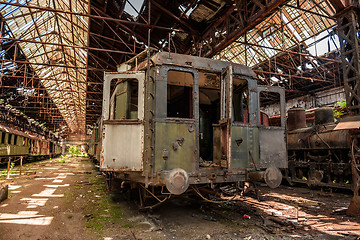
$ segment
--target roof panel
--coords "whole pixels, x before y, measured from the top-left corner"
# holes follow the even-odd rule
[[[86,81],[87,51],[77,47],[87,47],[88,23],[88,18],[83,16],[76,16],[64,13],[49,11],[37,11],[26,8],[0,4],[1,14],[5,17],[17,17],[7,22],[7,24],[14,37],[22,40],[19,44],[27,58],[29,62],[33,63],[33,68],[39,77],[44,79],[40,81],[47,89],[49,95],[58,107],[60,112],[64,117],[68,125],[73,132],[85,132]],[[27,4],[33,6],[37,6],[46,7],[54,9],[87,14],[88,5],[88,1],[66,0],[34,0],[30,2],[19,1],[20,4]],[[57,80],[46,80],[50,77]],[[44,63],[48,65],[40,65]]]
[[[213,57],[217,59],[231,60],[242,64],[246,64],[251,67],[271,58],[280,52],[273,49],[265,49],[258,46],[260,45],[272,48],[283,49],[289,49],[304,42],[309,39],[334,26],[336,23],[333,19],[323,16],[315,15],[306,11],[311,11],[317,13],[330,16],[334,15],[332,8],[328,2],[323,0],[305,1],[302,2],[301,8],[307,10],[303,11],[295,7],[298,5],[296,0],[291,0],[288,5],[282,7],[281,9],[270,16],[246,34],[247,42],[251,44],[245,49],[245,45],[241,44],[236,45],[232,44]],[[236,58],[229,58],[227,53],[231,52],[233,56],[240,55]],[[237,41],[243,44],[245,38],[241,37]]]

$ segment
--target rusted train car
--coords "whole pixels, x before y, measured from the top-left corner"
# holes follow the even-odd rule
[[[154,194],[154,187],[161,187],[162,194],[183,194],[190,186],[193,188],[202,185],[213,186],[220,183],[237,183],[254,180],[264,179],[270,187],[277,187],[283,178],[279,170],[288,167],[285,132],[285,101],[284,90],[278,87],[258,86],[255,73],[248,67],[223,61],[178,54],[160,52],[151,57],[150,66],[145,62],[140,63],[140,59],[144,59],[144,53],[119,66],[117,73],[105,73],[104,78],[103,105],[102,116],[98,134],[100,155],[100,169],[108,174],[108,179],[120,179],[124,183],[140,186],[150,194]],[[266,118],[260,112],[260,93],[273,92],[279,95],[281,110],[281,126],[265,126]],[[93,147],[92,154],[96,155]]]
[[[28,133],[23,132],[12,128],[0,125],[0,135],[1,139],[0,146],[0,163],[7,163],[10,156],[14,161],[21,157],[25,160],[31,160],[44,159],[48,157],[54,157],[60,153],[59,143],[51,140],[47,140]]]
[[[315,117],[313,126],[307,127],[304,108],[293,108],[288,111],[288,134],[287,138],[288,142],[289,167],[286,176],[289,182],[305,183],[311,186],[329,187],[351,189],[352,185],[351,153],[352,145],[349,130],[335,130],[336,125],[334,121],[333,109],[329,107],[323,107],[315,110]]]

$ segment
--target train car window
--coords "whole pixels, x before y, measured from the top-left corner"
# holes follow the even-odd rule
[[[167,117],[174,118],[188,118],[192,119],[194,117],[193,110],[193,98],[194,78],[192,74],[188,72],[177,71],[169,70],[167,76]]]
[[[113,110],[112,119],[116,120],[127,119],[137,119],[138,117],[138,80],[136,79],[130,79],[117,84],[115,91],[114,105]]]
[[[8,134],[8,144],[11,144],[12,138],[12,134]]]
[[[2,132],[1,137],[1,144],[4,144],[5,142],[6,133],[4,132]]]
[[[280,94],[276,92],[269,92],[261,91],[259,95],[260,97],[260,124],[264,126],[281,126],[280,107]]]
[[[233,81],[233,97],[232,95],[233,103],[233,120],[234,122],[249,123],[249,96],[248,83],[246,80],[234,78]]]
[[[16,135],[14,135],[14,145],[17,145],[18,136]]]
[[[99,130],[99,128],[95,128],[95,142],[99,141],[98,140]]]

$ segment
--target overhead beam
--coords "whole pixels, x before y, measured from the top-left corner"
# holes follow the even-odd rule
[[[54,43],[38,41],[25,39],[21,39],[5,37],[0,38],[0,39],[5,40],[10,40],[18,42],[34,43],[38,44],[49,45],[58,46],[62,47],[75,48],[86,50],[90,50],[99,51],[116,53],[132,55],[136,55],[135,53],[109,49],[96,48],[90,47],[81,46],[73,45],[58,43]]]
[[[329,0],[329,1],[336,11],[336,12],[340,12],[345,9],[346,5],[344,1],[342,0]]]
[[[1,1],[0,4],[8,5],[27,8],[41,10],[49,12],[54,12],[67,14],[79,16],[88,17],[94,19],[98,19],[116,22],[131,25],[136,25],[142,27],[160,29],[170,31],[183,32],[183,30],[153,25],[136,22],[120,19],[109,17],[100,16],[83,13],[79,13],[70,11],[68,11],[57,9],[46,7],[37,6],[33,5],[29,5],[29,4],[25,5],[17,3],[12,3]]]

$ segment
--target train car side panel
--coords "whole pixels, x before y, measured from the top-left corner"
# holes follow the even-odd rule
[[[142,171],[143,167],[143,133],[144,129],[142,124],[134,125],[118,125],[108,124],[104,123],[103,143],[106,148],[102,153],[101,168],[111,169],[116,170],[125,170],[127,169],[135,171]],[[120,132],[122,134],[116,134]]]
[[[284,129],[268,129],[264,127],[259,129],[259,135],[260,157],[261,161],[260,162],[260,168],[268,168],[274,166],[281,168],[287,168],[288,166],[287,154],[286,141],[284,135]]]
[[[238,169],[253,168],[254,164],[258,165],[259,159],[259,147],[258,143],[259,137],[257,128],[249,126],[232,126],[232,143],[231,145],[232,149],[231,156],[232,154],[231,163],[231,168]]]
[[[195,125],[192,123],[185,123],[157,122],[155,126],[156,131],[155,140],[156,144],[155,149],[155,171],[164,170],[170,170],[174,168],[181,168],[188,172],[195,172],[196,166],[196,146]]]

